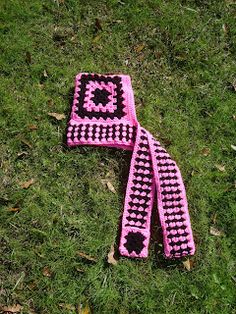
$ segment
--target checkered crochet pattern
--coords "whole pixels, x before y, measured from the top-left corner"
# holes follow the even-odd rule
[[[76,76],[74,97],[67,129],[67,143],[69,147],[80,145],[92,145],[114,147],[133,151],[124,205],[121,235],[119,249],[121,255],[130,257],[141,258],[147,257],[150,237],[150,225],[154,199],[157,198],[157,207],[163,235],[164,253],[167,258],[178,258],[188,255],[193,255],[195,250],[189,215],[185,189],[179,168],[167,152],[161,145],[147,130],[140,126],[136,116],[133,92],[130,77],[126,75],[106,75],[81,73]]]

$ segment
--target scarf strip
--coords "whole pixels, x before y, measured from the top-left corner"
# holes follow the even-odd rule
[[[74,98],[67,130],[67,146],[88,145],[109,146],[133,151],[131,161],[129,176],[126,191],[122,221],[122,225],[119,249],[121,255],[136,258],[147,258],[150,239],[151,219],[152,211],[155,210],[154,214],[158,216],[162,230],[165,258],[178,258],[194,254],[195,248],[191,227],[185,188],[179,168],[167,152],[161,145],[147,130],[140,126],[136,116],[133,92],[130,77],[126,75],[104,75],[81,73],[76,76]],[[157,208],[153,209],[155,197],[157,201]]]

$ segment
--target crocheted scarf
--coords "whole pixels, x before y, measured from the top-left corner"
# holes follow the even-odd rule
[[[156,196],[160,223],[162,228],[164,249],[164,253],[167,258],[178,258],[188,255],[193,255],[195,250],[189,215],[185,189],[179,168],[167,152],[153,136],[147,130],[140,126],[136,116],[131,80],[128,75],[106,75],[81,73],[76,76],[74,97],[67,129],[67,146],[88,145],[106,146],[132,150],[132,156],[125,198],[119,249],[121,255],[130,257],[147,258],[150,235],[150,227],[153,204]]]

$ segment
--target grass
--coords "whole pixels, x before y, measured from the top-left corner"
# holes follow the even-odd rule
[[[22,313],[88,313],[88,306],[93,313],[141,314],[150,313],[212,313],[217,314],[236,313],[235,272],[235,213],[235,152],[231,145],[236,145],[235,118],[235,102],[236,44],[235,1],[173,1],[148,0],[130,1],[78,1],[74,0],[38,1],[2,0],[0,6],[0,44],[1,144],[0,148],[1,168],[1,228],[0,305],[22,304]],[[75,74],[82,71],[103,73],[112,72],[130,74],[132,78],[139,122],[161,141],[180,166],[186,185],[192,224],[197,247],[196,255],[192,259],[192,269],[188,272],[179,261],[164,261],[160,252],[161,245],[154,236],[151,242],[149,259],[140,261],[120,257],[116,267],[107,264],[107,255],[111,246],[116,240],[123,201],[125,184],[131,153],[122,151],[95,147],[79,147],[69,150],[63,143],[67,120],[57,121],[48,115],[48,111],[68,114]],[[108,177],[118,192],[114,195],[100,182]],[[19,184],[32,178],[37,181],[27,189],[22,189]],[[211,226],[223,232],[223,236],[213,236],[209,232]],[[80,251],[96,258],[96,262],[89,261],[79,256]],[[20,207],[20,212],[9,212],[10,207]],[[30,125],[36,125],[37,130],[30,130]]]

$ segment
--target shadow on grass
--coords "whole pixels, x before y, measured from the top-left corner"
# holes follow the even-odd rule
[[[71,87],[69,90],[66,98],[68,99],[68,105],[64,113],[67,118],[66,123],[66,127],[64,132],[63,133],[62,141],[63,143],[63,151],[65,152],[69,150],[71,150],[71,148],[67,146],[67,136],[66,138],[67,133],[67,129],[70,118],[71,107],[72,107],[74,95],[74,87]]]

